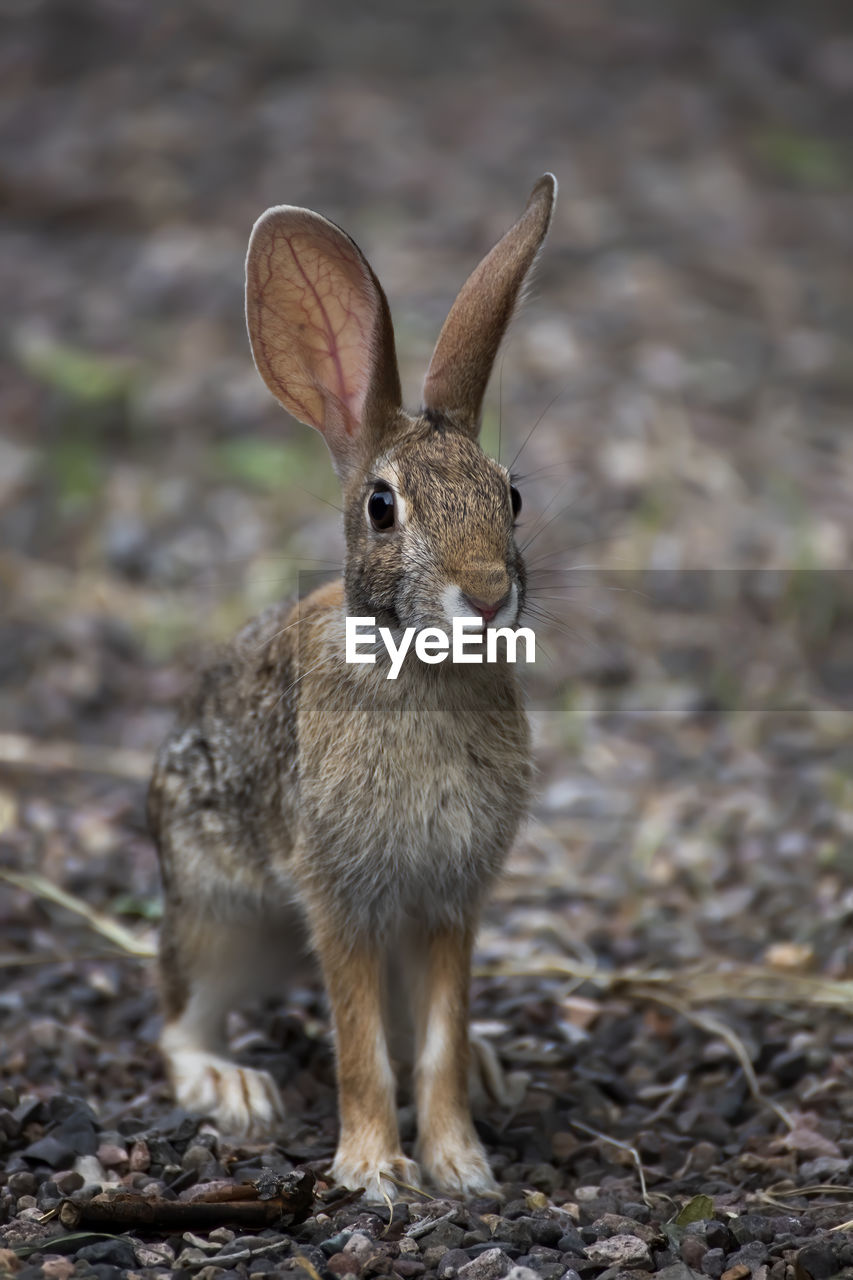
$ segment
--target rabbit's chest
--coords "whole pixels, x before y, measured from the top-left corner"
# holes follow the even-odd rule
[[[323,878],[379,926],[404,911],[436,917],[465,913],[483,893],[503,863],[527,803],[530,767],[527,724],[515,692],[501,688],[490,706],[475,698],[445,706],[399,695],[385,705],[366,699],[340,707],[338,718],[307,713],[300,725],[300,808],[303,818],[305,853],[301,856],[300,877]]]

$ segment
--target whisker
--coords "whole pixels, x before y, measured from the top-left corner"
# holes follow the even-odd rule
[[[542,600],[566,602],[577,602],[578,598],[576,594],[572,595],[560,594],[546,594],[542,591],[528,591],[527,596],[536,601]],[[584,590],[587,588],[579,588],[575,590]],[[546,586],[545,591],[549,590]]]
[[[531,472],[521,473],[513,473],[513,479],[518,482],[524,482],[532,480],[545,473],[552,473],[557,470],[576,465],[574,459],[565,459],[542,467]]]
[[[559,511],[549,520],[534,532],[528,540],[522,545],[521,550],[525,554],[528,549],[545,531],[551,525],[567,513],[571,508],[571,502]],[[559,492],[561,492],[567,486],[564,484]],[[549,503],[545,510],[549,509],[552,503]]]
[[[572,480],[566,479],[553,495],[542,511],[538,514],[537,519],[533,524],[531,534],[527,541],[522,545],[522,551],[534,541],[539,532],[539,525],[553,505],[569,485]],[[569,509],[571,504],[566,505],[559,514],[562,514]]]
[[[569,626],[564,619],[536,604],[529,606],[525,603],[525,612],[529,612],[533,618],[548,625],[561,634],[582,644],[592,645],[601,652],[605,652],[604,647],[590,635]]]
[[[508,469],[511,472],[533,434],[551,408],[569,388],[566,386],[559,391],[545,407],[534,423],[512,461]]]
[[[307,495],[342,514],[343,514],[343,508],[335,503],[317,494],[301,485],[296,484],[298,485],[293,486],[299,489]]]
[[[541,644],[537,636],[536,651],[537,659],[540,652],[544,654],[549,663],[553,666],[555,662],[553,653],[543,644]]]
[[[304,617],[297,617],[294,621],[281,629],[260,643],[253,652],[260,652],[278,638],[294,627],[307,619]]]
[[[548,552],[543,552],[532,558],[530,563],[535,565],[561,554],[571,554],[595,545],[605,544],[613,538],[616,534],[600,534],[565,547]]]
[[[319,662],[302,673],[288,686],[282,692],[271,710],[270,715],[276,710],[286,695],[299,683],[310,674],[328,663],[336,660],[338,655],[333,654],[325,657]]]
[[[545,574],[556,575],[561,575],[580,572],[597,572],[605,571],[603,566],[595,564],[582,564],[580,565],[574,565],[562,568],[551,568],[547,567],[539,569],[532,569],[528,571],[528,578]]]

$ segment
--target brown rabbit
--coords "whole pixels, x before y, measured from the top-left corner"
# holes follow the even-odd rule
[[[347,548],[344,579],[265,612],[205,671],[157,762],[150,795],[151,822],[160,848],[165,894],[160,963],[165,1022],[161,1043],[178,1100],[231,1132],[267,1134],[281,1117],[280,1095],[269,1074],[238,1066],[227,1057],[223,1023],[228,1010],[285,983],[293,968],[301,918],[322,970],[334,1021],[340,1118],[334,1177],[377,1198],[420,1179],[420,1169],[400,1150],[390,1049],[389,986],[413,1026],[419,1162],[424,1175],[442,1190],[471,1194],[495,1187],[489,1165],[471,1121],[468,1100],[468,998],[472,944],[483,899],[505,860],[528,802],[531,768],[528,727],[515,674],[507,661],[483,665],[429,664],[410,652],[395,680],[382,650],[373,663],[345,662],[345,617],[372,617],[398,637],[405,627],[450,629],[454,616],[482,618],[482,627],[514,627],[525,600],[525,571],[513,532],[520,499],[505,468],[483,454],[477,442],[483,395],[500,342],[550,221],[557,183],[547,174],[536,184],[524,213],[469,277],[444,324],[426,377],[423,408],[412,416],[403,410],[387,299],[365,258],[344,231],[312,211],[286,206],[269,209],[254,227],[247,258],[247,317],[254,358],[266,385],[291,414],[323,433],[342,484]]]

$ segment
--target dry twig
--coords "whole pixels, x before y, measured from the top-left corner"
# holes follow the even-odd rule
[[[84,745],[64,740],[47,740],[16,733],[2,732],[0,736],[0,764],[39,770],[68,770],[87,773],[106,774],[136,781],[146,781],[151,774],[152,760],[150,753],[129,748]]]
[[[574,1127],[598,1140],[609,1144],[627,1153],[631,1156],[637,1170],[643,1202],[649,1207],[653,1205],[648,1193],[643,1165],[638,1151],[633,1145],[614,1138],[576,1120],[569,1121]]]
[[[140,958],[149,959],[157,955],[152,935],[139,937],[112,918],[88,905],[85,901],[68,892],[38,873],[22,873],[0,868],[1,879],[33,895],[53,902],[83,918],[93,930],[128,954]]]
[[[58,1217],[65,1228],[74,1229],[81,1225],[110,1224],[121,1229],[137,1227],[169,1231],[199,1229],[209,1230],[217,1226],[233,1223],[244,1229],[276,1225],[283,1221],[298,1222],[308,1216],[313,1204],[314,1177],[308,1170],[299,1170],[282,1179],[279,1194],[267,1199],[259,1199],[257,1189],[234,1185],[231,1198],[224,1198],[218,1193],[210,1198],[191,1201],[174,1201],[127,1194],[99,1195],[79,1204],[72,1197],[63,1201]]]

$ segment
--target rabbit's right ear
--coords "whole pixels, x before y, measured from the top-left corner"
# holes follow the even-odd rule
[[[400,406],[401,394],[390,314],[383,290],[357,245],[337,225],[306,209],[280,205],[268,210],[256,223],[250,239],[246,267],[246,307],[248,328],[255,363],[266,385],[292,415],[323,433],[338,473],[344,476],[378,444],[376,437],[392,421]]]
[[[475,439],[479,432],[482,402],[492,367],[520,293],[549,227],[557,189],[556,178],[546,173],[534,186],[524,213],[481,262],[463,286],[441,330],[425,380],[423,396],[423,408],[444,413]]]

